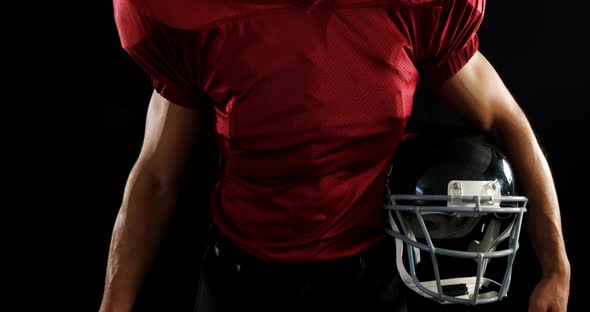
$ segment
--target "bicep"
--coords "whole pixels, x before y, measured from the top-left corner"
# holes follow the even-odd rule
[[[476,52],[472,58],[452,77],[446,81],[438,88],[435,91],[450,107],[458,112],[475,126],[480,129],[486,131],[491,130],[496,122],[500,120],[517,116],[520,112],[520,108],[496,71],[490,63],[480,52]]]
[[[198,138],[202,124],[202,112],[184,107],[176,104],[166,99],[154,90],[151,97],[147,113],[144,137],[138,162],[144,169],[148,170],[159,179],[165,181],[176,181],[181,175],[185,165],[189,159],[192,148]]]

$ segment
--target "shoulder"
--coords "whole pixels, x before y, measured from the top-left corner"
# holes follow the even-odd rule
[[[446,1],[446,6],[448,10],[457,11],[461,11],[465,10],[471,12],[483,14],[484,8],[485,10],[486,0],[454,0],[450,1]]]
[[[123,46],[128,47],[132,46],[150,34],[155,29],[183,29],[187,30],[194,29],[201,27],[216,20],[232,14],[232,10],[228,9],[222,5],[222,2],[199,0],[113,0],[114,17],[116,24]]]
[[[485,6],[486,0],[390,0],[394,3],[405,5],[410,7],[421,8],[432,8],[439,9],[445,11],[466,10],[479,11],[483,12]]]
[[[181,29],[196,29],[210,24],[214,24],[242,15],[254,12],[283,7],[288,6],[280,1],[263,1],[259,3],[232,1],[204,0],[113,0],[116,12],[118,7],[123,9],[133,6],[135,10],[144,16],[158,23],[169,27]]]
[[[138,5],[138,1],[130,0],[113,0],[113,9],[114,17],[118,33],[123,47],[128,47],[133,45],[143,37],[147,31],[147,24],[145,20],[146,16],[141,9],[141,4]]]
[[[458,19],[479,17],[483,16],[484,10],[485,10],[486,0],[385,0],[386,3],[394,8],[401,8],[405,14],[415,15],[424,17],[424,13],[427,13],[430,18],[437,19]],[[383,2],[383,0],[372,0],[375,1],[379,1]]]
[[[486,0],[398,0],[404,3],[409,7],[418,10],[427,8],[438,12],[435,14],[439,24],[449,24],[465,25],[474,22],[481,22],[485,11],[486,4]]]

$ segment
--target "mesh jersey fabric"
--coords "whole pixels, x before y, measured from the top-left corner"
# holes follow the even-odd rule
[[[390,163],[412,110],[413,95],[420,78],[435,88],[458,72],[478,49],[477,31],[483,19],[485,0],[363,0],[285,1],[261,0],[239,1],[188,0],[114,0],[114,15],[122,47],[149,76],[156,91],[175,104],[197,110],[212,106],[215,112],[214,133],[221,155],[219,179],[211,199],[211,218],[222,233],[247,252],[266,260],[296,262],[319,261],[354,255],[383,239],[382,204],[385,180]]]

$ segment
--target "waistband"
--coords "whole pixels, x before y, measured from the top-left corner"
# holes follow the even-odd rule
[[[228,265],[233,270],[237,272],[260,272],[298,274],[336,274],[361,272],[365,269],[367,262],[374,258],[379,256],[383,248],[389,248],[385,239],[374,245],[357,255],[343,258],[317,262],[295,263],[273,262],[258,258],[244,251],[229,239],[224,236],[217,230],[213,229],[214,234],[209,247],[216,260]]]

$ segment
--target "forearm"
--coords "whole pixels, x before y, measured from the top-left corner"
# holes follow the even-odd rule
[[[555,274],[563,274],[569,277],[570,268],[566,253],[561,227],[561,221],[558,200],[551,172],[547,161],[524,114],[516,104],[511,106],[513,111],[496,119],[492,125],[491,132],[495,140],[506,153],[514,168],[523,194],[527,196],[529,200],[526,220],[529,234],[534,249],[541,264],[544,275]]]
[[[171,213],[176,197],[177,189],[175,185],[159,183],[157,178],[151,176],[147,170],[133,169],[129,177],[124,193],[123,202],[115,222],[110,246],[102,305],[100,311],[130,311],[145,275],[152,261],[170,218]]]

